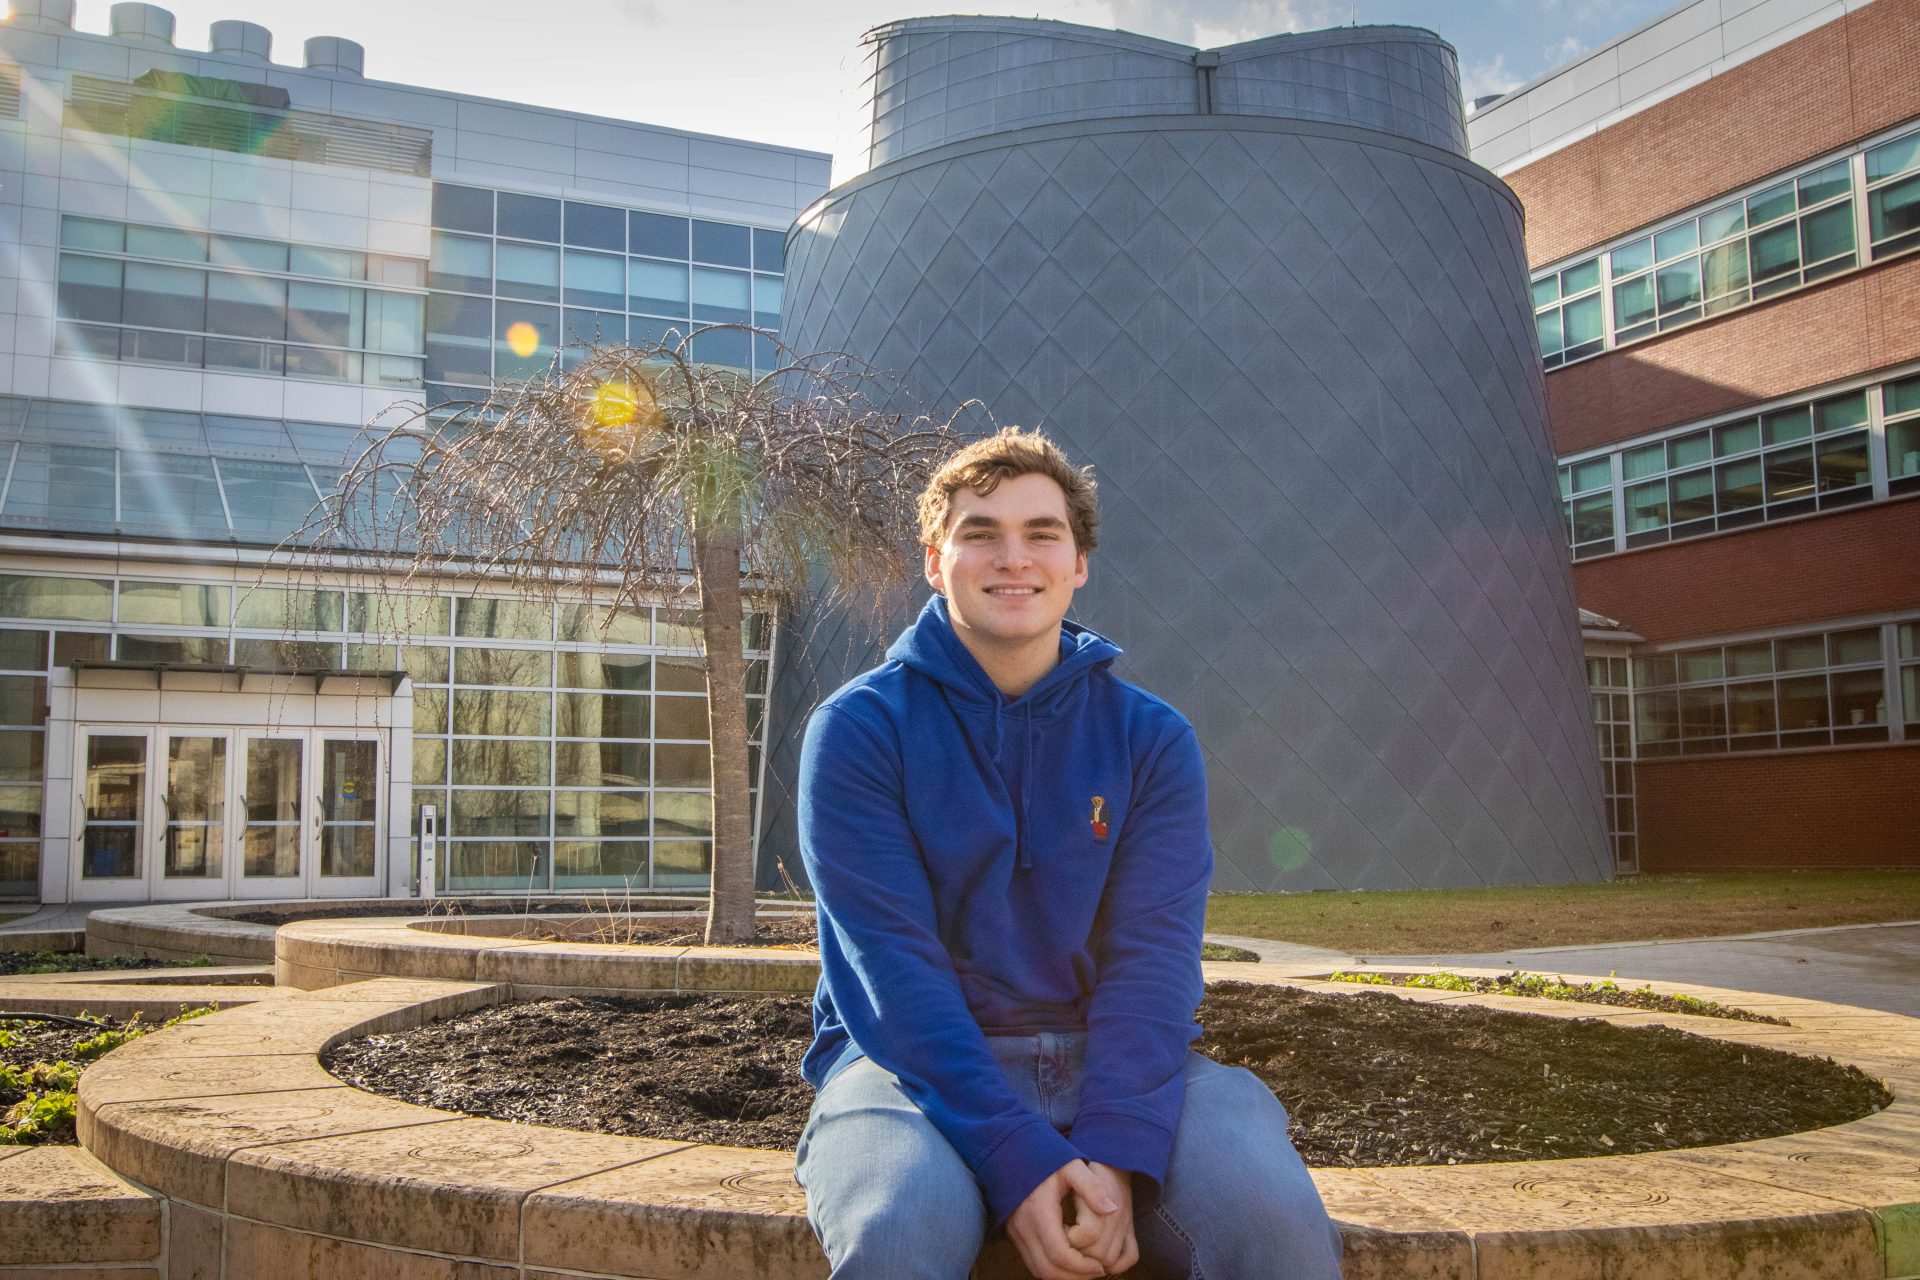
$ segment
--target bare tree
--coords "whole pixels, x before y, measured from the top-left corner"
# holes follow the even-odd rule
[[[770,609],[824,584],[837,603],[885,609],[904,585],[915,532],[915,496],[957,439],[955,420],[901,413],[898,389],[846,355],[795,356],[781,348],[783,366],[756,379],[691,359],[692,339],[673,334],[653,346],[582,348],[576,361],[523,384],[499,386],[487,399],[443,419],[419,411],[388,425],[347,468],[316,532],[327,560],[356,559],[393,581],[475,574],[544,600],[593,598],[612,609],[697,599],[710,710],[713,852],[708,942],[748,941],[754,933],[754,883],[743,625],[744,599]]]

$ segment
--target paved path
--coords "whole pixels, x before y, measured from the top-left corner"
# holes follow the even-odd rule
[[[1400,957],[1368,956],[1374,964],[1416,963],[1465,968],[1512,968],[1535,972],[1599,975],[1615,972],[1622,978],[1694,983],[1831,1001],[1920,1017],[1920,921],[1689,940],[1533,949],[1475,955]]]

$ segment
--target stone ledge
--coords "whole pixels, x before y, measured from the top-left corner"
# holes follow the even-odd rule
[[[147,1037],[110,1054],[81,1079],[82,1142],[114,1169],[168,1198],[176,1218],[221,1236],[226,1257],[273,1255],[280,1280],[319,1280],[344,1266],[400,1276],[569,1276],[616,1280],[811,1280],[825,1273],[786,1154],[585,1134],[459,1116],[365,1094],[324,1073],[315,1056],[340,1038],[407,1026],[508,998],[511,984],[381,979],[291,995]],[[1841,1126],[1759,1142],[1654,1155],[1471,1166],[1313,1171],[1348,1244],[1347,1280],[1580,1280],[1619,1276],[1648,1280],[1717,1276],[1902,1278],[1920,1267],[1920,1021],[1804,1002],[1770,1000],[1795,1026],[1776,1028],[1587,1006],[1614,1021],[1656,1021],[1723,1038],[1869,1063],[1894,1086],[1896,1101],[1884,1112]],[[1460,993],[1345,987],[1409,999],[1486,1002]],[[1219,966],[1235,977],[1324,990],[1344,987]],[[1004,1249],[984,1258],[977,1280],[1013,1280]],[[1502,998],[1502,1006],[1564,1014],[1553,1002]],[[1751,1005],[1739,992],[1713,992],[1712,998]]]
[[[223,1009],[242,1006],[277,997],[281,994],[269,987],[228,984],[205,985],[186,983],[152,984],[126,984],[77,980],[53,981],[54,975],[22,975],[0,977],[0,1008],[17,1012],[57,1013],[71,1016],[86,1013],[122,1020],[138,1016],[150,1024],[166,1020],[186,1009],[210,1005]],[[64,975],[69,978],[82,979],[90,975]]]
[[[158,1197],[128,1184],[94,1157],[72,1146],[0,1147],[0,1276],[23,1265],[54,1267],[121,1262],[152,1264],[159,1258],[163,1233],[163,1205]]]

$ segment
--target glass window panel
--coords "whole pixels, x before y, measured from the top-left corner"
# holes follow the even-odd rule
[[[619,251],[625,250],[626,216],[624,209],[567,200],[564,207],[564,238],[566,244]]]
[[[414,691],[414,730],[416,734],[443,734],[447,732],[448,712],[448,690],[442,689],[417,687]]]
[[[1652,274],[1645,274],[1616,285],[1613,291],[1616,330],[1623,330],[1652,319],[1655,315],[1654,282]]]
[[[766,328],[778,328],[783,305],[784,283],[781,277],[758,275],[753,278],[754,298],[754,324]]]
[[[1629,533],[1643,532],[1665,526],[1668,521],[1667,484],[1665,478],[1630,486],[1626,489],[1627,517],[1627,529]]]
[[[684,745],[660,744],[654,750],[655,784],[661,787],[709,787],[711,783],[711,748],[706,745]]]
[[[1763,498],[1763,467],[1760,459],[1750,458],[1719,465],[1715,470],[1715,483],[1718,511],[1723,514],[1744,510],[1761,505]]]
[[[1711,468],[1670,476],[1670,519],[1676,525],[1692,520],[1709,517],[1714,514],[1714,480]]]
[[[190,262],[205,262],[208,256],[206,235],[164,227],[128,226],[126,234],[126,252],[132,256],[164,258]]]
[[[280,339],[286,336],[287,302],[287,281],[215,272],[209,275],[206,314],[206,326],[209,332],[258,339]]]
[[[711,843],[685,841],[657,841],[653,846],[653,883],[657,886],[706,884],[710,878],[712,857]]]
[[[235,626],[244,628],[308,631],[341,631],[343,618],[343,597],[341,592],[328,590],[291,590],[257,587],[242,591],[235,603]]]
[[[1772,673],[1772,644],[1766,640],[1744,644],[1727,646],[1725,653],[1728,673],[1735,676],[1762,675]]]
[[[1727,687],[1728,707],[1728,727],[1731,734],[1742,735],[1774,732],[1777,727],[1774,683],[1770,680],[1731,684]]]
[[[116,324],[122,317],[122,264],[105,260],[62,254],[59,265],[58,304],[60,315],[75,320]]]
[[[493,191],[485,189],[435,182],[432,197],[432,226],[487,234],[493,231]]]
[[[443,684],[448,682],[450,671],[448,650],[443,646],[402,645],[399,650],[400,665],[417,684]]]
[[[432,738],[415,737],[412,742],[412,781],[415,786],[427,786],[444,785],[447,780],[448,754],[446,741]]]
[[[567,840],[556,843],[554,850],[554,887],[565,889],[596,887],[618,888],[645,886],[650,878],[650,846],[645,840],[598,840],[584,841]]]
[[[55,445],[22,445],[18,449],[6,499],[5,515],[68,529],[111,529],[115,522],[115,450]]]
[[[564,605],[559,610],[560,639],[568,641],[619,644],[647,644],[651,638],[650,612],[644,607],[610,609],[598,606]]]
[[[62,247],[118,253],[125,251],[125,225],[119,222],[82,218],[68,215],[62,219],[60,241]]]
[[[429,296],[427,306],[426,376],[433,381],[452,381],[467,385],[484,385],[491,377],[492,321],[491,300],[436,293]]]
[[[422,296],[370,290],[366,295],[365,346],[377,352],[416,355],[421,353],[425,300]]]
[[[1810,445],[1772,451],[1765,456],[1767,501],[1771,503],[1786,501],[1811,495],[1814,491],[1814,473],[1813,452]]]
[[[1536,309],[1557,301],[1559,297],[1558,273],[1555,273],[1534,281],[1531,287],[1533,303]]]
[[[197,626],[225,628],[228,624],[229,590],[227,586],[178,583],[122,581],[119,586],[119,621],[124,623]]]
[[[447,635],[450,626],[451,600],[443,596],[384,592],[366,593],[356,592],[347,596],[347,630],[363,633],[402,635]]]
[[[0,675],[0,724],[11,726],[44,726],[46,713],[46,680],[44,676],[24,675]]]
[[[123,315],[124,323],[165,329],[200,330],[205,326],[205,271],[186,268],[135,263],[126,265]]]
[[[1663,262],[1681,254],[1691,252],[1698,247],[1697,225],[1692,219],[1683,223],[1660,232],[1654,236],[1654,253],[1656,261]]]
[[[1722,649],[1715,647],[1682,652],[1677,655],[1679,679],[1683,683],[1722,679],[1724,672]]]
[[[1673,654],[1656,654],[1633,659],[1635,685],[1640,688],[1651,688],[1674,684],[1677,679],[1677,665]]]
[[[365,257],[361,252],[294,244],[290,249],[289,270],[292,274],[347,280],[365,279]]]
[[[416,288],[425,286],[427,263],[419,258],[374,254],[368,254],[367,279],[372,283]]]
[[[1766,415],[1764,421],[1766,443],[1774,444],[1806,438],[1812,431],[1811,410],[1805,406],[1797,406],[1790,409],[1778,411]]]
[[[1920,375],[1884,384],[1884,405],[1886,414],[1890,417],[1920,410]]]
[[[1543,358],[1556,357],[1564,348],[1562,332],[1562,319],[1560,310],[1556,308],[1539,314],[1536,318],[1536,327],[1540,347]]]
[[[1839,666],[1867,663],[1880,663],[1882,659],[1881,633],[1879,627],[1867,627],[1829,634],[1829,653],[1831,664]]]
[[[1868,453],[1868,433],[1864,430],[1826,438],[1819,443],[1816,461],[1818,488],[1822,493],[1871,483],[1871,474]]]
[[[44,775],[44,733],[30,730],[0,732],[0,782],[17,783],[39,783]],[[0,817],[0,838],[11,838],[19,834]]]
[[[1597,458],[1573,464],[1573,492],[1577,494],[1608,486],[1611,482],[1611,462],[1607,456]]]
[[[1903,711],[1904,719],[1910,724],[1920,721],[1920,667],[1907,667],[1902,669],[1900,674],[1902,690]]]
[[[1572,490],[1571,479],[1571,467],[1563,466],[1558,469],[1560,494],[1564,498],[1569,496]]]
[[[645,838],[649,833],[650,802],[647,791],[631,790],[627,791],[561,791],[554,796],[556,834],[564,836],[605,836]]]
[[[0,574],[0,617],[107,622],[112,618],[113,584],[111,580],[64,578]]]
[[[628,300],[630,310],[672,316],[689,315],[689,268],[684,264],[631,259],[628,264]]]
[[[662,608],[655,611],[655,643],[662,648],[685,648],[704,649],[701,620],[697,610]],[[662,688],[675,687],[663,683]]]
[[[491,689],[454,688],[452,702],[453,733],[480,736],[513,737],[539,737],[549,734],[551,697],[546,691],[526,692]]]
[[[626,316],[621,312],[577,310],[570,307],[564,311],[563,346],[577,349],[583,346],[616,347],[624,345],[626,337]]]
[[[628,215],[629,252],[685,260],[689,253],[689,222],[688,218],[635,211],[630,211]]]
[[[1920,418],[1886,424],[1885,433],[1890,478],[1899,478],[1920,474]]]
[[[305,469],[295,464],[221,458],[216,460],[236,535],[272,536],[276,540],[301,528],[319,498]]]
[[[557,695],[557,735],[570,737],[639,739],[649,737],[649,700],[645,696],[614,693],[563,693]]]
[[[751,237],[749,228],[732,224],[694,220],[692,224],[692,255],[694,260],[731,266],[748,267],[751,262]]]
[[[1775,642],[1775,657],[1777,669],[1784,671],[1818,669],[1826,664],[1826,653],[1824,636],[1814,635],[1779,640]]]
[[[558,684],[563,687],[625,691],[646,691],[650,686],[651,659],[647,655],[564,651],[558,654]]]
[[[460,684],[495,686],[544,686],[550,681],[550,651],[472,647],[457,647],[454,652],[454,680]]]
[[[1835,727],[1849,727],[1886,724],[1885,678],[1882,669],[1836,673],[1831,678],[1832,716]]]
[[[644,787],[649,784],[650,746],[643,742],[562,742],[554,743],[556,763],[556,783],[561,786],[612,787]]]
[[[547,641],[552,638],[551,608],[543,601],[480,597],[461,597],[457,602],[455,635],[487,638]]]
[[[558,249],[534,245],[525,245],[502,242],[498,245],[496,263],[498,296],[557,303],[561,296],[561,255]]]
[[[83,836],[81,875],[88,879],[133,877],[140,874],[144,826],[147,739],[143,736],[111,736],[98,734],[87,737],[83,805]]]
[[[1752,264],[1752,275],[1755,280],[1764,280],[1777,275],[1797,270],[1800,261],[1797,224],[1789,223],[1754,234],[1749,242]]]
[[[1699,220],[1699,244],[1711,245],[1743,230],[1747,224],[1745,210],[1741,201],[1735,201],[1701,216]],[[1792,210],[1790,186],[1787,190],[1788,200],[1788,209]]]
[[[0,836],[12,841],[33,840],[31,844],[0,845],[0,867],[8,856],[15,859],[11,868],[0,874],[0,879],[20,882],[20,896],[31,900],[38,888],[38,859],[43,789],[40,785],[0,788]]]
[[[126,661],[225,665],[228,661],[228,643],[225,637],[164,636],[143,636],[123,634],[116,637],[116,658]]]
[[[570,249],[564,256],[564,279],[567,305],[600,309],[620,309],[624,307],[625,290],[624,283],[626,259],[615,255]]]
[[[288,268],[288,246],[281,242],[216,235],[210,241],[209,261],[216,265],[237,267],[252,271],[285,272]]]
[[[562,220],[562,202],[556,199],[500,191],[497,196],[497,235],[556,243],[561,240]]]
[[[1560,275],[1562,297],[1568,297],[1597,287],[1600,282],[1600,265],[1597,257],[1564,269]]]
[[[1715,456],[1724,456],[1746,452],[1758,448],[1760,444],[1760,427],[1757,418],[1720,426],[1714,430]]]
[[[678,697],[659,695],[655,697],[655,717],[654,736],[659,739],[706,740],[710,729],[705,697]]]
[[[1920,131],[1881,145],[1866,152],[1865,168],[1868,181],[1873,182],[1920,166]]]
[[[156,531],[178,537],[209,536],[224,539],[231,533],[210,458],[183,454],[162,454],[123,450],[120,459],[120,510],[122,526],[131,530]]]
[[[1747,201],[1747,213],[1749,224],[1758,227],[1795,211],[1797,204],[1794,184],[1791,180],[1749,197]],[[1703,238],[1707,221],[1713,214],[1702,218]]]
[[[1700,264],[1698,258],[1691,258],[1659,269],[1656,274],[1656,293],[1660,315],[1665,316],[1679,310],[1699,305],[1701,298]]]
[[[543,837],[549,833],[550,794],[543,790],[504,790],[491,787],[485,790],[455,790],[451,797],[450,835],[455,837],[470,836],[520,836]]]
[[[1731,297],[1733,301],[1744,301],[1748,280],[1747,250],[1743,242],[1731,242],[1709,250],[1702,255],[1703,288],[1705,297],[1709,299],[1725,299]]]
[[[1920,230],[1920,176],[1902,180],[1871,192],[1868,196],[1870,235],[1875,245]]]
[[[341,648],[338,642],[279,639],[240,638],[235,640],[233,661],[238,665],[259,669],[291,670],[338,669],[341,665]]]
[[[394,671],[400,669],[397,647],[389,644],[370,644],[349,642],[345,647],[345,667],[350,670],[361,671]]]
[[[748,651],[764,651],[769,649],[771,641],[771,618],[768,613],[755,611],[744,614],[742,630],[743,648]],[[756,687],[752,684],[752,668],[764,668],[765,663],[750,663],[749,689]]]
[[[784,232],[755,228],[752,233],[754,267],[764,272],[784,272]]]
[[[1805,262],[1811,264],[1850,254],[1854,248],[1854,225],[1851,202],[1847,202],[1822,209],[1803,218],[1800,223]]]
[[[1821,675],[1779,680],[1778,685],[1778,714],[1781,730],[1796,730],[1826,728],[1829,724],[1829,712],[1826,677]]]
[[[1643,238],[1615,249],[1610,254],[1611,269],[1614,276],[1619,277],[1643,270],[1653,264],[1651,238]]]
[[[706,694],[706,684],[703,660],[695,657],[661,656],[654,659],[656,688],[662,691]]]
[[[435,232],[432,236],[427,284],[432,288],[474,293],[491,293],[493,273],[493,242],[488,240]]]
[[[496,304],[494,362],[497,378],[508,381],[539,376],[548,370],[555,356],[559,334],[559,308],[503,300]]]
[[[1711,435],[1706,430],[1669,440],[1670,465],[1676,468],[1706,461],[1711,457]]]
[[[694,319],[726,323],[747,323],[750,319],[750,278],[746,273],[706,267],[693,267],[692,272],[692,301]]]
[[[289,284],[287,323],[287,338],[296,342],[355,348],[364,346],[364,291],[339,285],[294,281]]]
[[[1679,694],[1682,738],[1718,737],[1727,733],[1727,721],[1724,686],[1715,685],[1706,688],[1681,690]]]
[[[750,368],[751,354],[750,334],[743,330],[710,330],[693,334],[690,353],[691,360],[708,365],[744,370]]]
[[[1600,296],[1596,294],[1565,305],[1563,319],[1565,342],[1568,349],[1573,350],[1601,340],[1604,332],[1604,314]]]
[[[688,837],[711,838],[711,801],[708,795],[696,792],[656,792],[653,797],[654,832],[656,837]]]
[[[1814,407],[1816,431],[1822,433],[1864,425],[1868,419],[1867,395],[1864,389],[1820,401]]]
[[[48,635],[47,631],[6,629],[0,631],[0,668],[37,671],[46,670]]]
[[[1798,180],[1799,204],[1803,207],[1813,205],[1851,190],[1850,163],[1845,160],[1840,160],[1813,173],[1801,176]]]

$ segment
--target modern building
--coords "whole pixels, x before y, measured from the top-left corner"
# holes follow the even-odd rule
[[[1522,211],[1510,190],[1468,159],[1454,51],[1429,31],[1370,26],[1282,36],[1211,50],[1049,21],[933,17],[875,30],[870,169],[803,212],[790,239],[786,333],[800,348],[846,349],[898,374],[923,404],[982,400],[1000,421],[1042,426],[1098,471],[1103,533],[1076,615],[1124,647],[1117,670],[1169,699],[1193,720],[1209,765],[1218,890],[1414,887],[1597,880],[1609,872],[1601,792],[1522,253]],[[784,724],[870,654],[829,624],[778,670],[774,718]],[[783,734],[772,745],[774,777],[791,777],[797,745]],[[775,810],[765,836],[776,851],[793,837]]]
[[[114,4],[107,35],[75,31],[73,0],[16,0],[0,34],[0,796],[0,897],[83,901],[407,893],[412,885],[414,815],[429,802],[441,813],[447,890],[704,886],[710,857],[706,711],[696,628],[665,604],[606,618],[589,600],[550,608],[459,579],[417,589],[343,576],[276,547],[299,530],[373,420],[543,367],[573,338],[638,339],[709,319],[779,325],[785,228],[827,186],[828,156],[366,79],[351,40],[309,39],[301,66],[272,62],[270,33],[248,22],[215,22],[209,51],[175,48],[171,14],[144,4]],[[765,359],[738,332],[703,337],[695,358],[749,369]],[[752,642],[755,690],[764,689],[771,637],[763,625]]]
[[[1920,32],[1917,0],[1695,0],[1473,113],[1468,125],[1473,158],[1503,177],[1526,205],[1526,244],[1576,597],[1587,611],[1589,666],[1617,865],[1627,871],[1920,864],[1914,817],[1920,787],[1920,483]]]

